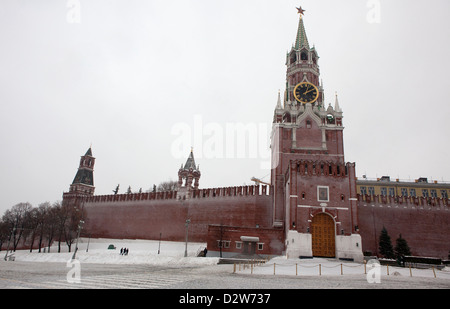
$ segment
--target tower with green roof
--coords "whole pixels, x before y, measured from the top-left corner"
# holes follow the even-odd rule
[[[310,46],[306,32],[303,14],[305,10],[297,8],[300,15],[295,41],[286,57],[286,88],[283,103],[280,94],[274,111],[273,126],[271,141],[272,162],[271,179],[274,193],[272,209],[274,227],[284,227],[286,243],[286,253],[287,257],[312,256],[345,258],[362,261],[361,238],[359,234],[356,197],[355,163],[345,162],[343,135],[343,113],[336,95],[334,106],[324,104],[324,91],[320,78],[319,57],[315,47]]]
[[[287,72],[286,83],[285,104],[296,104],[296,100],[293,94],[295,86],[301,82],[309,82],[315,85],[319,91],[319,95],[316,104],[321,105],[323,104],[323,89],[319,79],[320,73],[318,62],[319,58],[318,54],[314,46],[310,48],[305,28],[303,15],[305,11],[301,7],[297,9],[300,16],[299,20],[297,33],[295,43],[287,54],[286,59]]]
[[[86,152],[80,159],[79,167],[71,185],[70,184],[69,192],[63,192],[63,202],[67,204],[78,205],[80,200],[93,195],[95,190],[93,172],[94,171],[95,159],[92,154],[91,146]]]
[[[190,154],[185,164],[181,166],[178,172],[178,178],[179,176],[178,185],[178,192],[177,196],[181,199],[189,199],[192,195],[192,191],[197,190],[199,185],[199,179],[201,175],[199,168],[195,163],[194,154],[192,148]]]
[[[91,146],[86,152],[84,156],[81,156],[79,167],[72,183],[70,187],[70,192],[76,192],[81,194],[90,195],[94,195],[94,189],[95,191],[94,183],[93,174],[95,159],[92,155],[92,151]]]

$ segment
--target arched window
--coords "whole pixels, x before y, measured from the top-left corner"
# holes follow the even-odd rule
[[[296,53],[292,53],[292,54],[290,58],[290,64],[292,64],[296,62],[297,61],[297,57]]]
[[[308,60],[308,56],[306,52],[302,52],[301,55],[301,60]]]

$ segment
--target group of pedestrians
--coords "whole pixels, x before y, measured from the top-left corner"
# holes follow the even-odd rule
[[[129,249],[127,248],[121,248],[120,251],[120,255],[128,255]]]

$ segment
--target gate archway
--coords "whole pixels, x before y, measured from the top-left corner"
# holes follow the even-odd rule
[[[312,218],[311,226],[312,242],[312,250],[313,256],[320,257],[335,257],[335,225],[334,221],[332,217],[325,213],[319,213]]]

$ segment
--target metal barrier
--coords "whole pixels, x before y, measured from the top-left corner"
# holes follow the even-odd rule
[[[296,276],[302,275],[302,268],[308,269],[317,268],[316,274],[319,276],[326,275],[334,275],[329,273],[325,274],[327,269],[332,269],[339,268],[339,275],[346,275],[345,268],[361,268],[361,272],[351,272],[346,274],[363,274],[367,275],[366,261],[362,264],[353,265],[346,263],[338,263],[334,265],[320,263],[316,264],[300,263],[270,263],[266,260],[250,260],[247,262],[234,263],[233,269],[233,273],[244,271],[250,268],[250,274],[254,274],[257,267],[264,268],[273,268],[273,272],[269,271],[275,275],[279,274],[282,275],[286,275],[286,272],[280,273],[276,272],[281,268],[293,268],[292,273]],[[394,274],[401,270],[409,270],[409,276],[413,278],[413,267],[409,266],[410,267],[395,267],[387,265],[380,266],[380,269],[385,266],[385,275],[390,276],[393,269],[396,270]],[[431,268],[434,278],[437,278],[435,266]],[[442,272],[450,280],[450,271]],[[312,275],[311,271],[307,273],[303,272],[304,275]],[[424,273],[423,269],[419,270]],[[337,271],[333,274],[336,275]],[[263,274],[269,274],[267,272]]]

